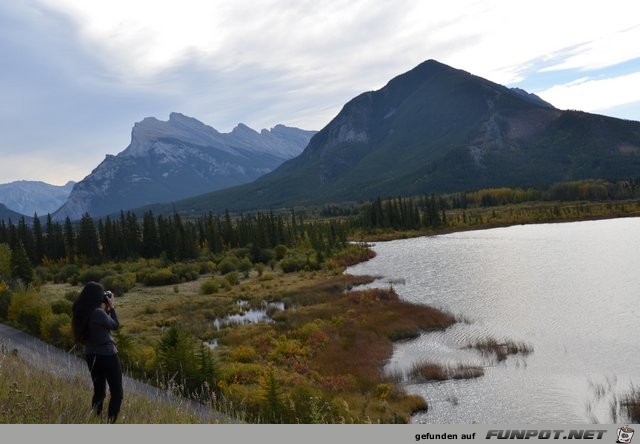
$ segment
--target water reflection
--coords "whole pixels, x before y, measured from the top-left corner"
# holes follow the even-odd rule
[[[270,316],[274,311],[281,311],[285,310],[285,306],[283,302],[267,302],[263,301],[262,308],[258,309],[253,308],[249,309],[243,308],[243,313],[228,315],[223,318],[218,318],[214,319],[213,324],[217,331],[223,327],[229,325],[253,324],[263,322],[273,322]],[[248,307],[248,301],[242,300],[236,302],[239,307]]]

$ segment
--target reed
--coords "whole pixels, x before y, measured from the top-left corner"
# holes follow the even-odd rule
[[[497,362],[502,362],[510,355],[520,354],[525,356],[533,352],[533,347],[521,342],[516,342],[509,340],[499,342],[492,338],[490,338],[468,345],[467,348],[478,350],[483,354],[494,356]]]

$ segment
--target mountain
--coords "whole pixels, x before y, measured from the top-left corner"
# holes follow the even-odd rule
[[[160,121],[153,117],[147,118],[134,125],[129,146],[116,156],[109,155],[91,174],[75,185],[67,201],[54,215],[54,220],[61,220],[68,216],[72,219],[78,219],[87,211],[93,216],[100,216],[157,202],[169,202],[215,190],[250,182],[279,166],[282,162],[299,154],[307,144],[314,132],[278,125],[270,130],[263,130],[259,133],[240,123],[229,133],[222,133],[193,118],[172,112],[168,121]]]
[[[70,181],[63,186],[52,185],[38,181],[26,181],[22,180],[0,185],[0,203],[3,203],[7,208],[22,214],[32,216],[36,213],[40,215],[44,215],[52,213],[65,203],[75,183]]]
[[[0,221],[7,221],[11,220],[14,224],[23,217],[27,220],[30,220],[30,218],[21,214],[11,210],[4,205],[5,204],[0,204]]]
[[[522,90],[514,90],[429,59],[410,71],[393,79],[380,90],[361,94],[348,102],[331,122],[314,136],[302,154],[252,183],[175,203],[175,210],[187,212],[255,209],[320,204],[391,196],[460,191],[499,186],[538,186],[561,181],[595,178],[624,178],[640,176],[640,123],[576,111],[563,111]]]
[[[534,104],[549,108],[555,109],[555,107],[538,96],[532,93],[530,93],[520,88],[514,87],[516,88],[511,88],[511,92],[512,91],[518,94],[522,97]]]

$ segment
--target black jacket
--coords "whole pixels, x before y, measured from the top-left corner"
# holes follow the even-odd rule
[[[85,354],[90,354],[109,355],[117,353],[115,343],[111,335],[111,330],[116,330],[119,326],[119,322],[115,310],[112,309],[108,315],[102,308],[96,308],[92,313],[89,319],[87,330],[87,334],[85,342]]]

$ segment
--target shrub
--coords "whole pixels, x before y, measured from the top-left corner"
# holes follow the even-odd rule
[[[243,363],[249,363],[253,362],[258,358],[258,354],[254,347],[247,345],[240,345],[232,350],[230,354],[230,360]]]
[[[175,276],[170,268],[164,268],[149,273],[143,276],[143,281],[145,285],[150,286],[157,286],[174,284],[179,282],[179,278]]]
[[[226,274],[238,270],[240,266],[240,260],[235,256],[227,256],[218,263],[217,268],[221,274]]]
[[[219,284],[218,280],[214,279],[210,279],[201,283],[200,288],[200,294],[206,295],[209,294],[217,293],[219,289]]]
[[[240,271],[244,274],[245,277],[248,277],[249,273],[252,268],[252,264],[253,265],[249,259],[245,257],[240,263],[238,269]]]
[[[202,274],[213,273],[217,271],[217,267],[215,263],[212,261],[207,261],[205,262],[200,262],[199,265],[200,268],[199,273]]]
[[[51,309],[52,313],[57,314],[66,314],[71,315],[72,311],[72,307],[73,303],[66,299],[55,300],[51,305]]]
[[[64,298],[69,301],[73,303],[77,298],[79,296],[80,292],[76,290],[69,290],[64,294]]]
[[[224,278],[228,283],[228,284],[232,286],[240,284],[239,283],[239,276],[237,272],[233,271],[226,274],[225,274]]]
[[[58,313],[60,314],[55,314],[45,319],[42,326],[42,333],[45,339],[55,345],[65,348],[73,347],[74,341],[71,331],[71,319],[69,315],[65,313]]]
[[[284,258],[288,251],[288,249],[285,245],[279,244],[273,250],[275,255],[275,259],[277,260],[281,260]]]
[[[270,261],[274,259],[275,259],[276,255],[273,249],[268,249],[264,248],[259,250],[253,259],[254,263],[261,263],[266,264]]]
[[[51,315],[51,309],[45,302],[40,299],[38,294],[32,287],[25,289],[18,289],[13,293],[8,310],[8,319],[16,322],[28,332],[35,336],[39,336],[41,331],[41,326],[46,318]]]
[[[304,268],[307,259],[299,256],[288,256],[280,261],[280,266],[285,273],[289,273],[298,271]]]
[[[54,279],[55,283],[70,283],[75,286],[79,280],[79,275],[80,271],[79,267],[75,264],[68,264],[63,266],[60,270],[56,275]]]
[[[9,307],[11,299],[11,293],[7,285],[2,281],[0,281],[0,319],[6,319],[7,317]]]
[[[78,281],[84,284],[91,282],[100,282],[104,277],[108,275],[113,274],[113,271],[100,267],[91,267],[79,273]]]
[[[0,280],[8,281],[11,277],[11,250],[7,244],[0,243]]]
[[[181,282],[185,282],[190,281],[197,280],[199,276],[199,266],[196,264],[189,264],[179,263],[181,264],[176,264],[171,267],[173,273],[177,278]]]
[[[136,277],[135,273],[124,273],[126,274],[112,275],[106,276],[99,282],[104,286],[106,290],[110,290],[117,296],[122,296],[132,288],[135,286],[136,281]]]

